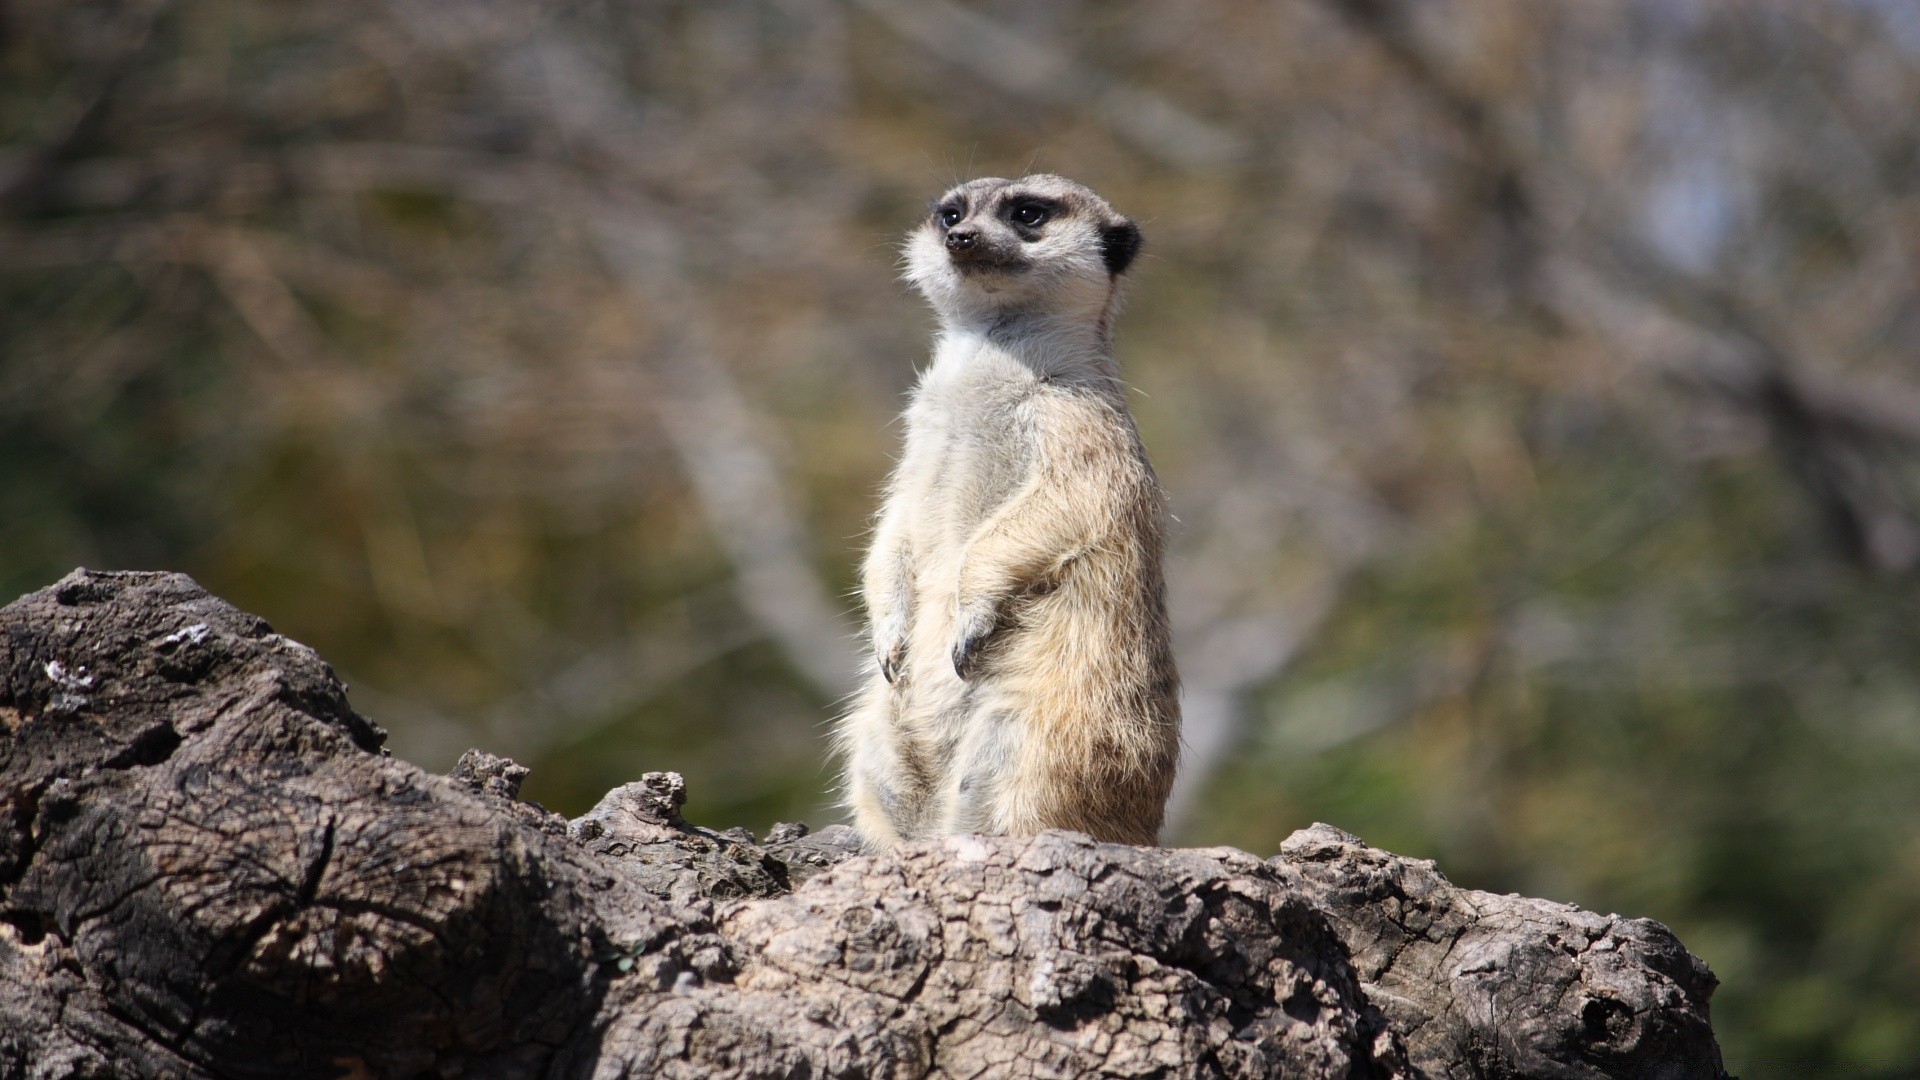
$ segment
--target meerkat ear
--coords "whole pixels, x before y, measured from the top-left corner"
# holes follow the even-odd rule
[[[1115,276],[1125,273],[1137,254],[1142,243],[1142,236],[1138,227],[1130,220],[1123,218],[1102,228],[1101,239],[1103,260],[1110,273]]]

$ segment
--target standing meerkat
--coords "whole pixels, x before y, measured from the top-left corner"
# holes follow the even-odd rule
[[[931,303],[939,322],[933,353],[905,412],[905,448],[888,485],[862,575],[875,667],[838,731],[854,825],[872,848],[951,833],[1023,834],[1063,827],[1115,842],[1155,844],[1175,769],[1179,738],[1178,681],[1170,643],[1162,569],[1166,498],[1147,460],[1110,347],[1120,281],[1141,245],[1140,230],[1091,190],[1056,175],[972,180],[944,194],[905,244],[906,277]]]

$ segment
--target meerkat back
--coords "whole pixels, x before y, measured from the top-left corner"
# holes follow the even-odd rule
[[[907,241],[907,278],[925,295],[939,320],[932,358],[907,409],[905,443],[881,507],[862,575],[874,656],[871,672],[838,733],[855,825],[872,847],[956,832],[1023,834],[1063,827],[1121,843],[1155,843],[1177,759],[1180,712],[1161,571],[1166,499],[1146,458],[1111,352],[1111,326],[1121,282],[1141,243],[1138,228],[1090,190],[1057,176],[973,180],[946,193]]]

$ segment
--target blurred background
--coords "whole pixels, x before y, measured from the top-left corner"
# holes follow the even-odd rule
[[[695,819],[718,827],[834,819],[823,735],[857,660],[854,568],[930,322],[894,275],[897,240],[955,179],[1049,169],[1086,181],[1143,222],[1149,242],[1117,340],[1141,424],[1179,515],[1171,569],[1190,746],[1169,840],[1271,852],[1292,829],[1324,819],[1401,853],[1434,858],[1455,881],[1663,920],[1721,976],[1714,1012],[1732,1070],[1750,1076],[1920,1076],[1920,4],[1905,1],[1387,0],[570,2],[15,0],[0,7],[0,583],[7,599],[85,566],[177,568],[328,656],[403,757],[439,771],[474,744],[532,765],[526,795],[570,815],[649,768],[687,774]]]

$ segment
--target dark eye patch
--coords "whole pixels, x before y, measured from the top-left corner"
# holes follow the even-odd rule
[[[938,202],[933,208],[932,217],[942,228],[948,228],[963,220],[966,215],[966,204],[964,199],[957,197]]]
[[[1009,200],[1007,206],[1008,220],[1017,228],[1023,230],[1036,230],[1060,214],[1061,205],[1053,200],[1034,196],[1022,196]]]

